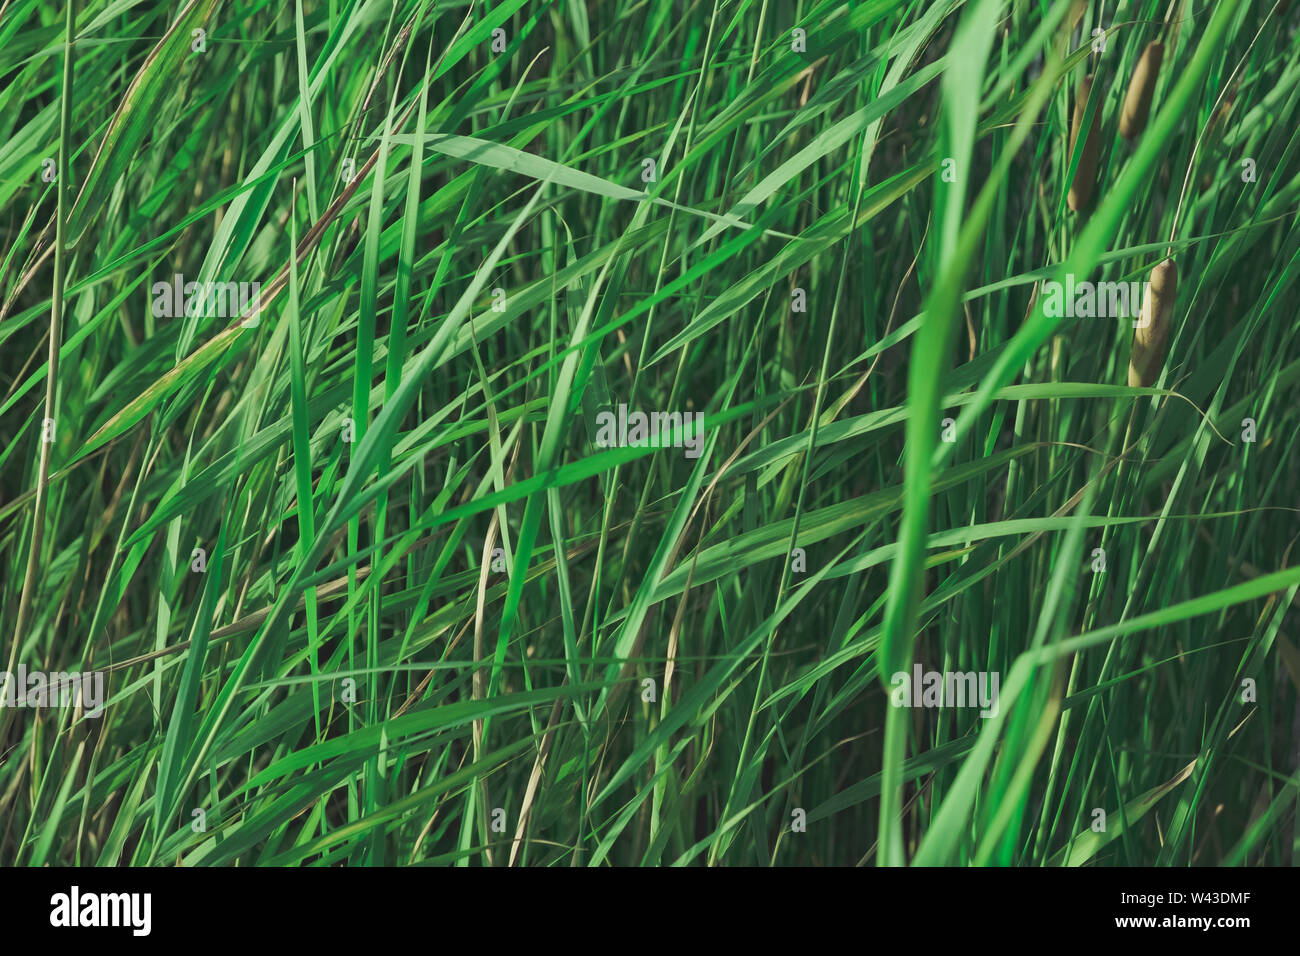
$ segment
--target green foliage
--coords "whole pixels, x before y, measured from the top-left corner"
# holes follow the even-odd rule
[[[1111,0],[1082,5],[1044,0],[504,0],[297,0],[290,4],[14,0],[0,9],[0,656],[9,670],[104,671],[109,701],[99,718],[75,708],[0,708],[0,863],[23,865],[1099,865],[1294,864],[1300,791],[1300,638],[1289,613],[1298,591],[1300,208],[1300,10],[1257,2]],[[1168,256],[1180,274],[1164,366],[1153,388],[1127,387],[1131,318],[1048,315],[1043,282],[1141,282]],[[892,675],[913,669],[1000,674],[997,710],[891,706]],[[1102,140],[1090,207],[1068,210],[1075,89],[1088,73]],[[257,283],[256,312],[157,310],[155,284]],[[1117,131],[1130,75],[1153,40],[1165,46],[1148,125],[1130,144]],[[683,416],[635,447],[601,440],[598,416],[618,407]],[[698,457],[681,446],[695,412],[704,415]]]

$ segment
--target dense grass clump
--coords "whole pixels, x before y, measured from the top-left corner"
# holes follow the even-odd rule
[[[69,706],[8,682],[0,715],[0,863],[26,865],[1284,864],[1296,862],[1300,786],[1299,554],[1300,66],[1296,15],[1267,0],[802,0],[296,0],[283,4],[8,0],[0,6],[0,648],[7,673],[54,674]]]

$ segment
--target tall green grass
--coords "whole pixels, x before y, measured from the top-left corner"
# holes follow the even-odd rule
[[[1300,14],[1272,2],[972,0],[555,0],[248,3],[8,0],[0,8],[0,652],[10,669],[107,672],[108,705],[97,719],[76,708],[0,708],[0,861],[13,865],[1292,865],[1300,851],[1300,638],[1291,609],[1298,591],[1300,208]],[[1132,320],[1055,315],[1046,282],[1140,282],[1169,257],[1180,275],[1164,358],[1150,387],[1128,386]],[[915,667],[999,675],[998,711],[891,706],[892,675]],[[257,315],[155,314],[155,282],[259,283]],[[636,447],[601,440],[602,412],[703,413],[695,451],[682,430]],[[1127,140],[1118,131],[1131,76],[1151,42],[1165,49],[1145,128]],[[1081,175],[1096,181],[1080,211],[1066,197]],[[1070,140],[1076,106],[1098,149]]]

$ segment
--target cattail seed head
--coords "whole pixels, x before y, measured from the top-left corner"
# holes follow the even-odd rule
[[[1070,209],[1077,212],[1088,206],[1094,189],[1098,162],[1100,110],[1100,103],[1085,136],[1082,151],[1068,195],[1068,204]],[[1093,83],[1093,76],[1089,75],[1080,83],[1076,96],[1069,151],[1069,155],[1073,156],[1084,120]]]
[[[1134,330],[1128,380],[1129,387],[1150,387],[1158,379],[1164,363],[1165,354],[1178,287],[1178,271],[1175,261],[1171,258],[1156,265],[1150,274],[1138,326]]]
[[[1163,60],[1164,45],[1157,41],[1148,44],[1136,66],[1124,101],[1119,127],[1121,135],[1127,140],[1133,140],[1146,129],[1154,90]]]
[[[1067,15],[1066,20],[1070,31],[1076,28],[1082,20],[1088,5],[1087,0],[1074,0],[1071,8]]]
[[[1057,31],[1057,48],[1060,53],[1068,51],[1073,34],[1080,24],[1087,9],[1087,0],[1073,0],[1071,7],[1058,26]]]
[[[1219,105],[1210,118],[1205,131],[1205,141],[1214,142],[1222,138],[1225,131],[1239,91],[1239,83],[1234,83],[1227,91]]]

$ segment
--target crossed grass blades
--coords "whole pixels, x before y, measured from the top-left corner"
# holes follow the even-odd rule
[[[108,671],[108,708],[96,721],[72,709],[0,710],[0,861],[18,865],[1293,864],[1300,746],[1296,448],[1300,72],[1296,14],[1281,3],[751,0],[191,3],[5,1],[0,9],[2,263],[0,267],[0,646],[10,667]],[[1154,327],[1135,336],[1130,320],[1047,317],[1035,292],[1042,280],[1147,281]],[[888,678],[913,666],[1001,674],[1000,711],[890,707]],[[706,442],[697,460],[672,447],[595,447],[595,415],[614,406],[705,414]],[[149,288],[172,278],[261,283],[257,323],[197,314],[155,319]]]

